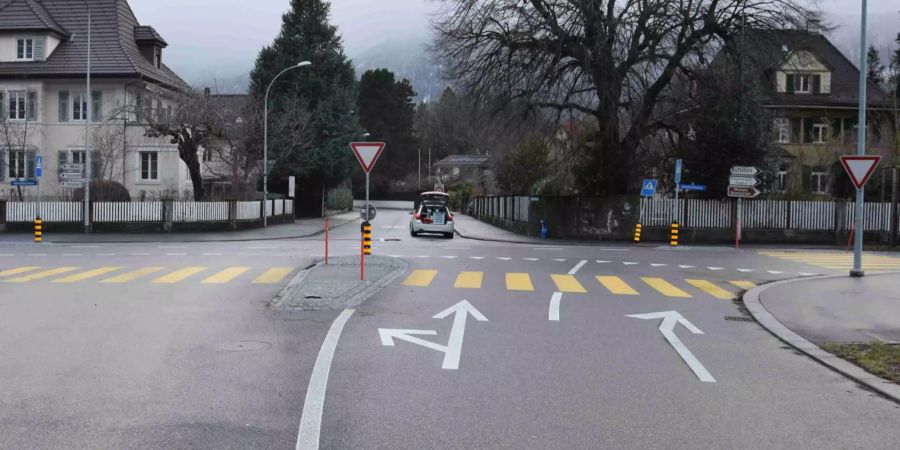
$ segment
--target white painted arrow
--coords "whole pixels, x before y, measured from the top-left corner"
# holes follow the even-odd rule
[[[677,336],[674,331],[675,326],[680,323],[686,328],[694,334],[703,334],[703,332],[682,316],[676,311],[661,312],[630,315],[626,317],[648,320],[659,319],[663,319],[659,327],[660,331],[666,339],[675,350],[689,366],[699,379],[703,382],[717,382],[686,346],[682,342]]]
[[[442,319],[454,313],[454,320],[447,345],[442,345],[416,337],[416,335],[437,335],[436,330],[396,329],[389,329],[379,328],[379,334],[383,346],[395,346],[395,339],[404,341],[444,353],[443,369],[457,370],[458,369],[467,318],[470,313],[477,321],[489,321],[485,316],[466,300],[462,301],[437,314],[433,318]]]

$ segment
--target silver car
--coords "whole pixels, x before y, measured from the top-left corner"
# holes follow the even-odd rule
[[[411,236],[415,237],[422,233],[429,233],[440,234],[447,238],[452,239],[454,235],[454,224],[453,217],[447,205],[449,201],[449,195],[441,192],[427,192],[420,195],[416,208],[410,220],[410,232]]]

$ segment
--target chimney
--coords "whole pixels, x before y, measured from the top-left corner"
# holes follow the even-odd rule
[[[820,34],[822,30],[821,19],[815,18],[811,18],[807,20],[807,32],[814,34]]]

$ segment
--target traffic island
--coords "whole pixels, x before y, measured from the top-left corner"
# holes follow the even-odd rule
[[[330,258],[327,265],[322,262],[298,273],[279,293],[270,304],[273,309],[314,311],[329,310],[340,310],[356,307],[395,279],[407,269],[407,264],[400,259],[382,256],[368,256],[365,260],[365,280],[360,280],[360,258],[355,256]]]

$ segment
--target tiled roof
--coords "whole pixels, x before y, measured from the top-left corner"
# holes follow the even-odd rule
[[[136,41],[155,41],[161,43],[163,47],[166,47],[168,44],[158,33],[152,26],[137,26],[134,30],[134,36]]]
[[[754,47],[750,50],[757,64],[765,68],[770,86],[774,86],[774,70],[781,65],[790,54],[797,51],[808,51],[815,55],[827,66],[832,69],[831,76],[831,94],[793,94],[770,92],[769,102],[779,105],[814,106],[831,106],[854,107],[858,106],[858,92],[859,72],[854,64],[845,56],[824,36],[818,33],[799,30],[758,31],[748,33],[747,42],[752,42]],[[867,83],[867,104],[876,106],[890,104],[890,97],[874,83]]]
[[[0,30],[8,31],[11,30],[51,30],[64,37],[69,35],[65,29],[60,26],[46,10],[41,3],[35,0],[0,0]]]
[[[85,0],[90,4],[92,17],[91,70],[92,77],[135,77],[162,84],[177,90],[186,90],[190,87],[176,74],[164,64],[158,69],[142,55],[135,38],[135,32],[140,25],[126,0]],[[61,43],[45,61],[0,63],[0,78],[83,77],[86,70],[87,24],[87,10],[83,1],[63,0],[30,0],[40,4],[53,19],[69,32],[69,38]],[[29,0],[12,0],[18,3]]]
[[[479,166],[485,164],[489,159],[489,157],[484,155],[451,155],[435,163],[434,166]]]

